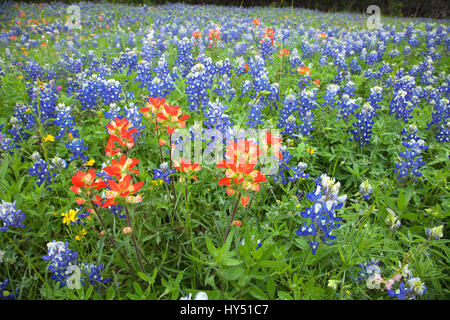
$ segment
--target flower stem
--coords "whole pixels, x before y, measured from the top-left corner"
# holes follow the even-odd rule
[[[129,266],[130,270],[130,272],[133,268],[124,255],[118,247],[114,239],[115,238],[110,237],[108,232],[107,231],[106,227],[93,202],[91,198],[91,204],[96,216],[97,217],[105,232],[108,240],[111,244],[117,251],[122,258],[127,264]]]
[[[137,245],[136,240],[136,239],[133,234],[131,236],[133,244],[135,248],[139,264],[142,272],[145,273],[141,259],[140,255],[142,254]],[[127,226],[133,229],[132,226],[131,219],[127,208],[125,205],[125,213],[127,222]]]
[[[189,207],[188,202],[188,182],[186,179],[185,194],[185,203],[187,215],[187,223],[189,231],[189,235],[191,243],[192,250],[192,254],[196,257],[195,250],[195,246],[193,237],[192,228],[190,217]],[[193,264],[194,274],[194,287],[196,287],[196,264],[195,260]]]
[[[225,235],[224,242],[226,242],[228,236],[230,231],[231,225],[232,221],[233,222],[237,208],[239,204],[241,194],[239,192],[237,199],[232,215],[231,214],[231,219],[229,224]]]
[[[39,278],[43,283],[49,292],[50,290],[50,288],[48,286],[48,285],[42,277],[41,275],[36,269],[33,264],[27,257],[24,253],[17,245],[7,234],[5,231],[4,234],[6,237],[10,242],[23,257],[28,264],[34,271]]]

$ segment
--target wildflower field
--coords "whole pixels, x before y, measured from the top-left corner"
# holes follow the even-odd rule
[[[264,7],[249,8],[172,4],[153,6],[100,3],[0,3],[0,299],[114,299],[335,300],[449,299],[449,251],[448,246],[450,127],[450,20],[382,16],[375,25],[370,16],[356,13],[328,13],[303,9]]]

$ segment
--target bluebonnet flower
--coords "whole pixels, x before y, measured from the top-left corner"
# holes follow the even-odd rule
[[[355,115],[357,122],[352,125],[356,128],[351,130],[352,135],[353,133],[353,138],[349,138],[349,140],[358,142],[361,146],[362,145],[369,143],[372,135],[372,127],[374,123],[373,119],[375,115],[375,111],[369,103],[365,103],[362,108],[361,112]]]
[[[274,177],[274,181],[276,182],[280,180],[282,184],[286,184],[290,182],[295,182],[301,179],[306,179],[310,176],[304,172],[308,166],[306,163],[300,162],[295,166],[290,166],[289,163],[293,156],[288,152],[287,148],[283,147],[281,148],[282,160],[279,161],[278,171]]]
[[[282,134],[286,134],[292,136],[296,136],[300,134],[304,137],[310,137],[313,129],[314,115],[311,111],[317,106],[316,97],[317,89],[310,90],[306,89],[301,91],[298,98],[292,94],[288,94],[285,99],[283,107],[280,112],[280,115],[278,119],[278,127],[283,129]]]
[[[450,142],[450,121],[447,122],[442,124],[441,124],[439,132],[436,135],[436,140],[439,142]]]
[[[399,50],[396,48],[394,49],[391,51],[390,51],[388,55],[392,58],[395,57],[399,56],[400,54]]]
[[[70,160],[71,161],[73,161],[79,158],[79,159],[84,160],[88,160],[88,157],[82,152],[88,150],[88,145],[85,145],[83,139],[75,138],[76,139],[72,139],[69,143],[65,145],[72,153]]]
[[[2,152],[6,152],[5,153],[9,151],[14,147],[13,142],[10,138],[5,137],[1,130],[3,126],[2,124],[0,127],[0,155]]]
[[[107,209],[110,209],[114,215],[122,219],[125,219],[126,217],[126,215],[124,214],[122,214],[122,212],[124,209],[125,208],[119,205],[114,205],[112,206],[111,206]]]
[[[291,73],[292,73],[296,72],[297,68],[303,66],[303,63],[301,57],[299,56],[297,48],[294,48],[291,53],[289,57],[290,66],[291,70],[290,69]]]
[[[402,52],[402,54],[406,56],[406,55],[410,54],[412,50],[411,49],[409,46],[405,46]]]
[[[434,111],[432,114],[432,121],[427,124],[427,130],[432,129],[430,128],[435,128],[439,130],[436,134],[435,137],[438,142],[446,142],[450,141],[450,133],[449,131],[450,127],[449,123],[450,119],[450,107],[449,100],[445,98],[439,99],[439,97],[436,97],[436,94],[434,94],[428,98],[429,103],[434,106]]]
[[[108,79],[108,80],[100,78],[98,84],[98,92],[99,96],[104,104],[110,104],[114,102],[116,102],[122,99],[122,88],[119,81],[118,81],[114,79]]]
[[[61,171],[66,168],[67,168],[67,162],[63,159],[57,156],[56,156],[51,159],[50,169],[52,170]]]
[[[25,214],[20,210],[16,208],[16,201],[12,202],[13,203],[3,201],[0,205],[0,219],[2,223],[0,227],[0,232],[6,232],[10,227],[22,228],[26,226],[22,223],[25,219]]]
[[[413,116],[411,113],[415,105],[418,105],[419,99],[417,90],[415,86],[415,81],[413,77],[409,76],[404,76],[395,81],[394,85],[393,96],[390,103],[390,114],[395,114],[396,119],[401,119],[407,123]]]
[[[361,184],[359,190],[359,192],[364,199],[366,200],[370,199],[371,194],[372,192],[372,188],[368,180],[366,180],[362,183]]]
[[[437,240],[443,237],[443,225],[442,225],[435,227],[431,228],[427,228],[426,230],[426,234],[429,239],[433,239]]]
[[[153,179],[157,180],[158,179],[162,179],[164,182],[169,183],[171,182],[170,178],[170,174],[171,175],[176,172],[176,169],[170,170],[167,162],[162,162],[164,163],[160,164],[160,168],[158,169],[154,169],[154,175]]]
[[[313,202],[312,206],[300,213],[301,217],[310,219],[310,224],[308,225],[305,221],[301,229],[295,232],[299,236],[305,236],[309,237],[309,245],[312,251],[314,255],[319,245],[318,238],[325,244],[333,244],[330,240],[334,240],[336,237],[331,234],[333,230],[340,227],[339,221],[343,221],[341,217],[337,217],[335,210],[341,209],[347,197],[348,196],[338,196],[340,187],[340,183],[331,178],[327,174],[323,174],[318,178],[316,180],[316,187],[314,192],[309,192],[306,196],[309,201]]]
[[[392,209],[388,208],[386,208],[387,212],[388,212],[385,222],[391,230],[394,230],[400,227],[401,226],[401,222],[400,220]]]
[[[408,40],[408,44],[413,47],[417,47],[420,43],[416,35],[412,35]]]
[[[258,103],[257,103],[250,107],[249,113],[247,117],[248,119],[247,123],[251,129],[252,128],[256,127],[260,124],[263,125],[264,123],[264,121],[262,119],[261,110],[264,109],[264,106]]]
[[[134,103],[130,102],[129,105],[124,107],[123,109],[125,118],[127,118],[133,126],[133,128],[138,128],[138,132],[134,135],[139,135],[142,130],[145,129],[145,125],[142,122],[142,114],[143,113],[139,112],[139,109]]]
[[[9,285],[9,281],[10,280],[6,279],[2,282],[0,282],[0,300],[14,300],[16,295],[20,292],[18,291],[15,292],[15,293],[8,290],[7,289],[8,283]]]
[[[194,300],[208,300],[208,295],[204,292],[199,291],[196,295],[195,294]],[[192,294],[189,294],[185,296],[181,298],[179,299],[181,300],[191,300],[192,296]]]
[[[49,262],[48,269],[52,274],[51,279],[59,282],[61,287],[67,286],[67,281],[70,276],[68,269],[71,266],[78,267],[80,271],[80,282],[83,287],[87,281],[99,288],[101,284],[105,284],[113,279],[111,278],[104,279],[101,275],[103,264],[98,265],[81,263],[77,262],[78,253],[70,249],[67,242],[66,243],[54,240],[47,244],[48,254],[42,257],[42,259]]]
[[[207,107],[204,111],[204,115],[205,119],[202,123],[209,128],[215,128],[224,133],[229,127],[233,125],[233,123],[230,119],[229,116],[224,113],[228,108],[221,103],[217,98],[215,102],[208,102]]]
[[[275,48],[273,44],[271,39],[267,37],[266,37],[261,40],[261,46],[260,51],[261,57],[265,60],[269,59],[269,57],[271,61],[271,57],[275,51]]]
[[[45,160],[41,159],[39,154],[38,153],[34,153],[32,157],[33,157],[34,162],[32,167],[28,169],[29,173],[29,175],[33,176],[37,176],[38,180],[36,182],[39,188],[43,183],[47,186],[52,183],[52,178],[56,176],[58,174],[55,172],[51,172],[51,167]]]
[[[257,250],[262,247],[262,243],[260,239],[259,238],[256,242],[256,250]],[[255,237],[253,234],[250,239],[252,243],[252,245],[254,245],[254,241]],[[245,239],[242,239],[240,243],[241,246],[244,246],[245,244]]]
[[[66,106],[62,103],[59,103],[56,107],[56,120],[53,121],[55,125],[61,127],[56,137],[58,139],[62,138],[65,133],[71,134],[73,138],[79,137],[78,130],[74,128],[75,124],[74,118],[71,114],[71,106]]]
[[[231,64],[231,62],[227,57],[224,61],[220,60],[215,63],[215,73],[222,75],[226,75],[228,78],[231,77],[233,68]]]
[[[420,278],[414,277],[407,280],[406,284],[402,281],[399,286],[398,290],[387,290],[386,292],[389,296],[397,298],[399,300],[416,300],[417,296],[422,296],[426,293],[427,289],[425,285]]]
[[[339,86],[335,84],[329,84],[326,89],[326,92],[323,98],[325,101],[326,102],[322,105],[329,105],[332,107],[334,107],[336,103],[337,99],[337,96],[340,91],[340,86]]]
[[[375,86],[370,89],[370,93],[368,98],[367,99],[371,106],[375,109],[381,109],[380,102],[382,101],[383,97],[383,91],[382,87],[376,86]]]
[[[190,111],[198,111],[203,108],[207,105],[209,101],[207,91],[211,88],[212,84],[212,62],[206,59],[205,61],[209,63],[206,67],[203,63],[198,63],[191,68],[191,72],[186,76],[186,80],[187,86],[185,90],[188,97]]]
[[[225,74],[224,74],[221,79],[220,78],[216,85],[217,86],[213,91],[219,96],[223,98],[227,95],[228,95],[228,101],[230,101],[234,98],[235,94],[235,90],[232,86],[230,78]]]
[[[154,68],[155,76],[153,77],[151,76],[148,80],[147,84],[147,88],[149,91],[149,95],[155,97],[165,97],[169,95],[175,88],[174,83],[175,78],[177,77],[175,73],[170,73],[168,64],[165,53],[163,54],[158,61],[158,65]],[[176,66],[173,71],[176,72]]]
[[[248,43],[244,42],[239,42],[235,44],[233,54],[234,52],[234,56],[244,56],[248,49]]]
[[[356,74],[360,74],[362,69],[361,70],[361,66],[358,63],[358,61],[356,57],[355,57],[350,61],[349,66],[349,68],[350,72]]]
[[[341,99],[337,104],[337,108],[338,112],[337,117],[338,119],[342,117],[344,119],[346,119],[350,114],[354,114],[356,110],[357,110],[359,106],[356,99],[351,98],[347,93],[343,94]],[[361,118],[366,117],[370,114],[367,107],[365,109],[363,106],[363,110],[359,116]],[[370,105],[369,108],[371,108]]]
[[[401,162],[395,164],[396,168],[395,167],[394,171],[397,175],[398,179],[401,181],[405,180],[409,176],[419,177],[423,174],[418,170],[426,163],[422,160],[421,151],[428,149],[428,147],[423,140],[418,138],[415,134],[418,130],[416,125],[410,125],[409,130],[403,129],[401,133],[403,135],[402,140],[402,144],[407,149],[403,152],[400,152],[399,154]]]
[[[350,277],[354,282],[358,283],[362,280],[365,280],[376,274],[380,274],[381,270],[379,266],[379,261],[373,259],[369,259],[366,263],[362,263],[357,266],[362,270],[359,271],[357,279],[356,277],[350,276]]]

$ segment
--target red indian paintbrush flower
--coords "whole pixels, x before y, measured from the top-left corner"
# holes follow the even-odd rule
[[[84,193],[90,196],[92,190],[97,190],[106,187],[106,184],[100,178],[96,179],[96,174],[94,169],[91,169],[86,173],[82,171],[78,171],[72,178],[72,182],[73,186],[70,187],[70,190],[79,195]],[[76,200],[77,204],[81,205],[85,203],[86,199],[79,197]]]
[[[119,161],[113,159],[111,162],[111,165],[102,169],[104,171],[110,176],[114,176],[115,177],[119,180],[124,176],[128,174],[128,173],[139,174],[139,170],[133,169],[139,162],[140,161],[135,158],[129,158],[125,155],[122,155]]]
[[[165,104],[165,98],[154,97],[150,97],[148,98],[149,102],[145,104],[147,105],[145,107],[141,107],[140,112],[142,112],[144,116],[145,117],[149,119],[150,119],[152,114],[155,114],[159,112]],[[149,112],[151,111],[151,114]]]
[[[186,124],[186,120],[190,118],[190,115],[185,114],[180,117],[182,111],[179,106],[171,105],[163,105],[162,112],[156,113],[158,123],[160,123],[163,127],[167,127],[169,135],[173,134],[176,128],[185,128]]]
[[[123,179],[118,182],[111,180],[107,179],[109,190],[105,190],[105,197],[107,200],[103,203],[101,203],[101,198],[98,196],[96,196],[96,200],[94,202],[100,205],[104,208],[112,206],[117,204],[122,201],[124,201],[127,203],[137,203],[142,202],[142,195],[134,195],[143,187],[144,181],[133,184],[132,179],[130,175],[125,175]]]
[[[201,167],[200,163],[195,163],[191,164],[191,162],[185,161],[182,157],[178,163],[178,161],[174,161],[174,166],[176,170],[184,174],[188,180],[189,179],[191,178],[198,182],[198,177],[193,176],[194,173],[200,171]],[[181,177],[180,178],[180,182],[184,182],[185,177],[183,176]]]
[[[241,203],[245,208],[249,201],[249,196],[248,191],[260,191],[260,183],[266,181],[265,176],[260,171],[255,169],[260,153],[259,146],[246,139],[243,140],[239,140],[237,143],[233,141],[227,145],[225,156],[226,160],[218,164],[217,167],[224,167],[228,169],[225,172],[225,177],[220,180],[218,184],[227,186],[226,194],[232,195],[238,192],[241,196]]]
[[[284,56],[288,57],[290,54],[290,50],[287,48],[283,49],[281,49],[279,55],[280,53],[280,57],[284,57]]]
[[[220,30],[216,29],[210,29],[208,33],[208,39],[212,41],[214,46],[215,46],[220,38]],[[211,44],[208,46],[210,47],[213,45]]]
[[[259,19],[258,18],[254,18],[252,21],[255,28],[259,26],[261,23]]]
[[[115,142],[118,142],[120,146],[124,148],[131,149],[134,145],[134,138],[132,134],[138,132],[137,128],[132,128],[133,126],[127,118],[120,119],[116,117],[115,120],[110,122],[106,127],[110,136],[106,146],[105,151],[107,156],[112,156],[115,154],[120,153],[120,148],[117,148]]]
[[[264,28],[263,35],[263,39],[259,40],[262,42],[263,42],[264,38],[268,38],[270,39],[272,44],[274,43],[274,38],[275,32],[273,28],[266,28],[265,30]]]
[[[297,72],[298,72],[303,75],[303,74],[310,75],[311,75],[310,69],[306,66],[301,66],[303,67],[299,67],[297,68]]]

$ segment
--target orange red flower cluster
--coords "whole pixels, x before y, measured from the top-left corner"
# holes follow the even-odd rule
[[[131,149],[134,145],[134,138],[132,134],[137,132],[137,128],[132,128],[132,125],[127,118],[120,119],[116,117],[114,121],[107,125],[108,133],[110,136],[107,143],[105,150],[106,156],[111,157],[116,154],[120,154],[127,149]],[[122,149],[116,146],[116,142],[117,142]]]
[[[264,38],[268,38],[270,39],[272,44],[274,43],[274,40],[275,32],[273,28],[266,28],[265,30],[264,28],[263,35],[263,39],[261,39],[261,42],[263,42]]]
[[[86,197],[90,198],[93,191],[101,189],[106,187],[106,183],[100,178],[96,179],[96,174],[94,169],[90,169],[87,173],[80,171],[75,174],[72,178],[72,185],[69,189],[80,196],[76,200],[77,205],[83,205],[86,201]]]
[[[220,39],[220,30],[216,29],[210,29],[208,33],[208,38],[211,42],[212,40],[212,45],[210,42],[209,46],[210,48],[213,44],[215,46]]]
[[[226,193],[229,195],[234,195],[237,191],[240,195],[241,204],[245,207],[249,202],[249,196],[248,191],[260,191],[260,183],[266,181],[265,176],[260,171],[255,169],[261,151],[260,150],[258,145],[246,139],[242,139],[237,142],[232,141],[226,146],[225,159],[216,166],[227,168],[225,172],[225,177],[220,180],[218,184],[227,186]]]
[[[166,127],[169,135],[173,134],[176,128],[186,128],[186,120],[190,118],[190,116],[186,114],[182,115],[182,111],[180,107],[175,105],[167,105],[165,104],[159,113],[156,114],[157,118],[157,122],[161,124],[161,126]]]
[[[152,115],[156,115],[161,109],[165,104],[165,98],[151,97],[149,97],[149,102],[147,102],[145,107],[141,107],[140,112],[142,112],[144,117],[148,118],[146,119],[151,119]],[[151,110],[151,114],[149,113]]]
[[[126,154],[127,149],[131,149],[134,144],[134,138],[131,134],[137,132],[137,128],[132,128],[132,125],[127,118],[119,119],[116,116],[115,120],[111,121],[106,127],[110,136],[105,150],[107,156],[112,158],[110,165],[102,169],[112,178],[104,182],[101,178],[97,178],[94,168],[85,173],[79,170],[72,178],[73,186],[69,189],[79,195],[76,201],[79,205],[86,203],[86,196],[94,203],[104,208],[119,204],[142,202],[142,195],[135,195],[142,187],[144,182],[132,183],[132,175],[138,175],[139,171],[134,167],[140,162],[135,158],[129,158]],[[96,193],[92,199],[92,194],[94,190],[102,190],[105,200]],[[115,146],[117,141],[120,147]],[[118,160],[113,158],[120,156]]]
[[[280,57],[284,57],[284,56],[288,57],[290,54],[290,50],[287,48],[283,49],[281,49],[279,55],[280,53]]]
[[[166,104],[165,98],[149,97],[149,101],[146,106],[141,108],[139,112],[142,112],[144,117],[151,119],[152,115],[156,115],[156,122],[160,124],[164,127],[166,127],[169,135],[173,134],[176,128],[186,128],[186,120],[190,118],[190,116],[186,114],[182,115],[182,110],[179,106]],[[154,128],[158,129],[159,127]]]
[[[174,166],[176,170],[183,174],[180,178],[180,182],[184,182],[186,178],[187,179],[193,179],[198,182],[198,178],[194,176],[195,172],[201,171],[201,167],[200,163],[192,163],[189,161],[185,161],[182,157],[178,163],[178,161],[174,161]]]

